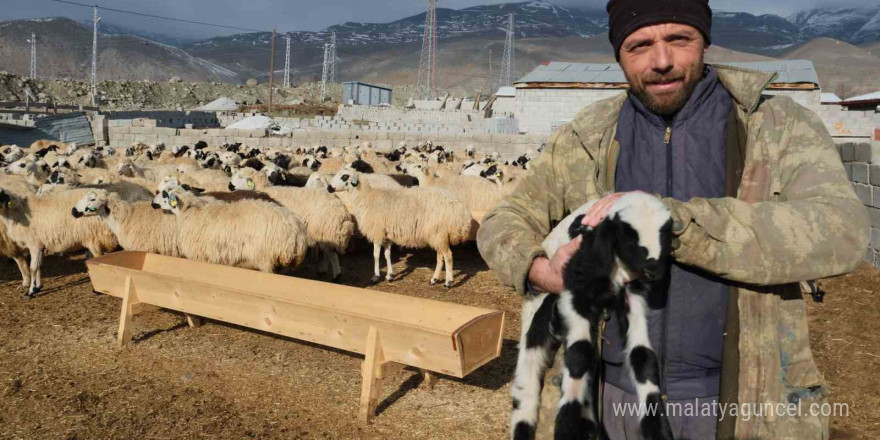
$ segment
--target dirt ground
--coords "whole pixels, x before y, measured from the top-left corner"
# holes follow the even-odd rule
[[[433,391],[421,386],[421,377],[415,370],[405,369],[386,380],[378,415],[372,425],[363,425],[357,420],[361,356],[211,321],[199,328],[187,328],[184,316],[163,310],[134,317],[134,342],[119,350],[114,347],[121,300],[93,294],[82,256],[48,258],[43,268],[44,294],[28,302],[20,299],[18,271],[11,261],[0,262],[0,439],[392,439],[506,439],[509,413],[509,383],[514,369],[519,325],[519,299],[496,281],[473,245],[456,248],[456,287],[450,290],[428,284],[435,257],[428,251],[407,252],[395,250],[397,280],[369,288],[502,310],[508,314],[501,357],[462,380],[442,376]],[[880,312],[875,303],[880,286],[880,271],[864,267],[850,275],[822,281],[828,293],[823,304],[808,303],[813,349],[821,368],[830,383],[833,401],[849,403],[849,416],[832,418],[832,435],[837,438],[876,438],[880,432],[880,384],[875,377],[880,365]],[[367,287],[373,260],[366,244],[360,242],[343,260],[344,284]],[[316,278],[309,263],[295,275]]]

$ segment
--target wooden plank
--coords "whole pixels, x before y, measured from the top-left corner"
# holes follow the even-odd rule
[[[135,252],[121,252],[92,259],[87,263],[95,291],[123,297],[122,286],[126,277],[131,277],[137,287],[137,300],[160,307],[363,354],[370,327],[382,332],[383,354],[387,361],[461,377],[499,355],[503,317],[501,312],[295,278]],[[478,332],[487,332],[484,337],[477,336]]]
[[[433,390],[438,380],[438,376],[430,371],[425,370],[421,370],[424,379],[423,382],[423,387]]]
[[[130,341],[132,336],[131,325],[132,327],[132,306],[137,302],[137,298],[133,288],[131,275],[125,278],[124,293],[120,316],[120,320],[117,338],[117,347],[121,347]]]
[[[362,386],[360,402],[359,415],[360,420],[365,423],[369,423],[374,416],[381,394],[383,376],[382,375],[382,366],[384,359],[379,333],[377,327],[370,327],[366,341],[365,352],[365,360],[362,366]]]

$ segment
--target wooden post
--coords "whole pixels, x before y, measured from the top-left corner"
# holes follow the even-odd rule
[[[375,411],[378,405],[378,401],[381,396],[382,380],[382,365],[383,357],[380,337],[377,328],[371,325],[368,332],[365,355],[365,359],[362,369],[362,390],[360,402],[360,418],[362,422],[369,423],[375,414]]]
[[[384,378],[394,374],[404,368],[404,365],[394,362],[386,361],[381,344],[381,339],[377,329],[371,325],[368,333],[365,354],[365,359],[362,365],[362,388],[359,417],[363,423],[370,423],[375,413],[382,395],[382,386]]]
[[[422,369],[421,372],[424,378],[423,382],[423,386],[427,388],[432,390],[436,384],[438,380],[438,376],[434,373],[430,371]]]
[[[118,332],[117,347],[121,348],[122,346],[130,341],[132,337],[131,329],[133,312],[133,307],[138,301],[133,287],[131,277],[126,275],[123,293],[123,301],[121,310],[119,327]]]
[[[268,113],[271,115],[273,104],[273,86],[274,70],[275,48],[276,32],[273,28],[271,47],[270,67],[269,76],[269,92]]]
[[[200,327],[202,325],[202,321],[200,317],[193,315],[189,314],[185,314],[189,327],[194,328]]]

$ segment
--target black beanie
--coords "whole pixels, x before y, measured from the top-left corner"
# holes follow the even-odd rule
[[[613,47],[616,58],[619,62],[619,51],[624,40],[635,31],[644,26],[660,23],[669,22],[684,24],[692,26],[699,30],[704,36],[707,47],[710,43],[712,14],[707,0],[609,0],[606,8],[609,18],[609,39]]]

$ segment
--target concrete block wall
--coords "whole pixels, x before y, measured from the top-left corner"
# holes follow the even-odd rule
[[[880,140],[876,140],[870,143],[844,143],[839,145],[840,155],[849,178],[857,195],[868,211],[871,219],[871,238],[868,248],[864,257],[864,261],[880,269]]]
[[[155,121],[157,127],[183,128],[188,124],[198,127],[220,127],[220,123],[218,117],[218,112],[204,111],[112,111],[100,113],[110,120],[110,125],[116,122],[124,124],[128,121],[136,119],[145,119]]]
[[[523,89],[516,89],[516,103],[514,112],[519,122],[519,128],[522,132],[551,134],[553,128],[561,122],[571,121],[581,109],[595,102],[625,92],[619,89]]]
[[[277,148],[316,147],[320,146],[337,147],[357,145],[369,140],[377,149],[390,149],[395,147],[402,141],[412,145],[420,141],[430,140],[436,145],[440,145],[463,154],[466,147],[472,145],[479,151],[487,152],[498,151],[504,160],[512,160],[529,150],[534,150],[546,140],[547,136],[543,134],[510,135],[504,134],[392,132],[353,130],[324,131],[313,129],[295,131],[286,136],[268,135],[265,130],[232,130],[219,128],[193,129],[147,126],[152,124],[144,120],[135,119],[123,124],[119,119],[107,126],[108,144],[115,148],[126,148],[135,142],[154,144],[160,142],[167,146],[182,145],[192,145],[203,140],[211,147],[238,142],[252,147]]]

